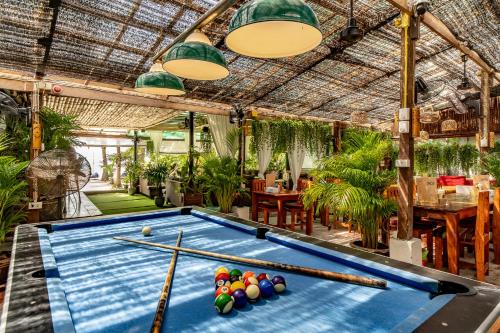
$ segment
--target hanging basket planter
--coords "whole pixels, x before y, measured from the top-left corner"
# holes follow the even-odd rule
[[[419,134],[420,139],[424,141],[429,140],[430,137],[428,132],[423,130],[421,131],[420,132],[420,136]]]
[[[456,121],[452,119],[448,119],[444,121],[443,121],[441,125],[441,128],[442,132],[450,132],[455,131],[458,129],[458,125]]]
[[[439,112],[432,111],[422,112],[421,110],[420,117],[420,122],[424,124],[436,123],[437,122],[440,120],[440,116]]]

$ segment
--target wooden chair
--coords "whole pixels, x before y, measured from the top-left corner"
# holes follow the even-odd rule
[[[492,224],[492,234],[494,253],[494,260],[495,264],[500,264],[500,188],[496,187],[494,195],[493,212],[492,220],[491,218]]]
[[[264,220],[264,224],[269,224],[269,217],[271,212],[278,212],[278,208],[276,202],[262,201],[258,203],[256,208],[258,214],[259,210],[263,210]],[[266,180],[262,179],[254,179],[252,180],[252,184],[251,186],[252,192],[257,191],[265,191],[266,184]]]
[[[474,224],[460,230],[459,235],[459,246],[462,250],[465,246],[474,247],[475,263],[476,273],[477,280],[484,281],[489,269],[489,244],[490,240],[489,211],[489,191],[480,191],[478,200],[476,220]],[[460,262],[461,265],[466,267],[470,266],[470,263]]]
[[[291,220],[290,225],[286,225],[286,227],[295,232],[295,226],[298,220],[300,227],[300,229],[303,230],[306,223],[305,215],[304,206],[301,199],[297,201],[293,202],[288,202],[284,204],[285,212],[290,212],[291,216]],[[302,191],[309,187],[311,183],[310,181],[303,179],[299,179],[297,189],[298,191]]]

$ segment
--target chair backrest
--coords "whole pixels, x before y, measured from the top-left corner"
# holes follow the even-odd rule
[[[270,187],[274,186],[274,185],[276,178],[276,173],[272,172],[265,174],[265,186]]]
[[[399,196],[399,189],[397,185],[392,185],[388,187],[387,186],[385,193],[385,198],[388,199],[392,199],[397,201],[397,200]]]
[[[266,186],[266,180],[262,179],[254,179],[252,180],[252,184],[251,186],[252,192],[257,191],[264,191]]]
[[[476,220],[475,233],[476,240],[479,237],[483,237],[483,235],[489,235],[489,211],[490,213],[489,191],[480,191],[478,195],[478,200]]]

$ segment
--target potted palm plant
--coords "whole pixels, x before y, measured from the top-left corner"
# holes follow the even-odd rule
[[[380,170],[379,163],[392,152],[392,142],[383,133],[355,130],[350,130],[345,133],[342,152],[324,160],[317,169],[312,172],[317,181],[304,193],[303,200],[306,208],[312,207],[315,203],[318,210],[328,207],[336,211],[339,215],[348,216],[359,228],[362,239],[354,243],[368,249],[377,249],[380,245],[378,241],[378,229],[384,218],[389,218],[396,208],[395,203],[384,198],[383,193],[386,188],[395,181],[395,170]],[[327,182],[326,179],[337,179],[337,182]]]
[[[163,183],[170,172],[172,170],[173,162],[172,158],[168,156],[155,156],[146,166],[144,170],[144,175],[150,183],[154,184],[156,188],[155,205],[160,208],[164,206],[165,199],[164,198],[162,188]]]
[[[141,176],[142,170],[141,165],[139,162],[135,161],[127,161],[125,168],[126,174],[126,181],[127,179],[129,185],[128,188],[128,195],[132,195],[136,193],[136,186],[140,176]]]
[[[239,175],[239,169],[237,164],[237,160],[231,157],[209,157],[204,162],[202,168],[202,173],[200,176],[200,182],[203,186],[206,195],[209,196],[213,193],[215,196],[219,205],[220,212],[225,213],[231,213],[234,199],[239,195],[246,196],[246,190],[240,186],[244,182],[244,178]]]

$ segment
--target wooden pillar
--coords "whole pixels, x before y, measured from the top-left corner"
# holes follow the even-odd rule
[[[32,100],[31,102],[32,112],[31,116],[32,118],[30,136],[30,147],[29,156],[31,161],[35,159],[40,154],[42,147],[42,125],[39,112],[43,106],[43,99],[39,92],[38,82],[33,85]],[[36,181],[29,180],[28,189],[28,193],[31,201],[37,202],[39,198]],[[40,220],[40,209],[31,209],[28,213],[28,223],[38,223]]]
[[[481,152],[486,152],[489,148],[491,121],[490,112],[490,94],[492,83],[493,75],[482,69],[481,74],[481,81],[480,104],[482,118],[480,120],[480,148]]]
[[[335,121],[333,124],[333,152],[335,153],[340,152],[341,148],[341,136],[342,136],[340,124],[339,122]]]
[[[194,170],[194,159],[193,155],[194,145],[194,112],[189,112],[189,141],[188,162],[188,171],[190,182],[192,181],[192,178]],[[192,185],[191,183],[190,186]]]
[[[116,153],[116,166],[115,164],[116,169],[114,185],[118,188],[122,187],[121,180],[121,164],[122,160],[121,155],[121,149],[119,145],[116,148],[117,152]]]
[[[399,133],[399,154],[398,158],[403,165],[400,164],[398,170],[398,185],[399,189],[398,204],[398,229],[397,238],[403,240],[411,240],[413,232],[413,190],[414,182],[413,178],[414,156],[414,140],[412,136],[413,119],[412,110],[414,103],[415,54],[416,39],[418,38],[418,20],[407,13],[402,13],[399,26],[401,29],[401,75],[400,86],[401,100],[400,105],[401,109],[408,109],[409,115],[407,133]]]
[[[135,162],[139,161],[138,160],[138,134],[137,130],[134,130],[133,148],[134,156],[133,155],[134,161]]]

